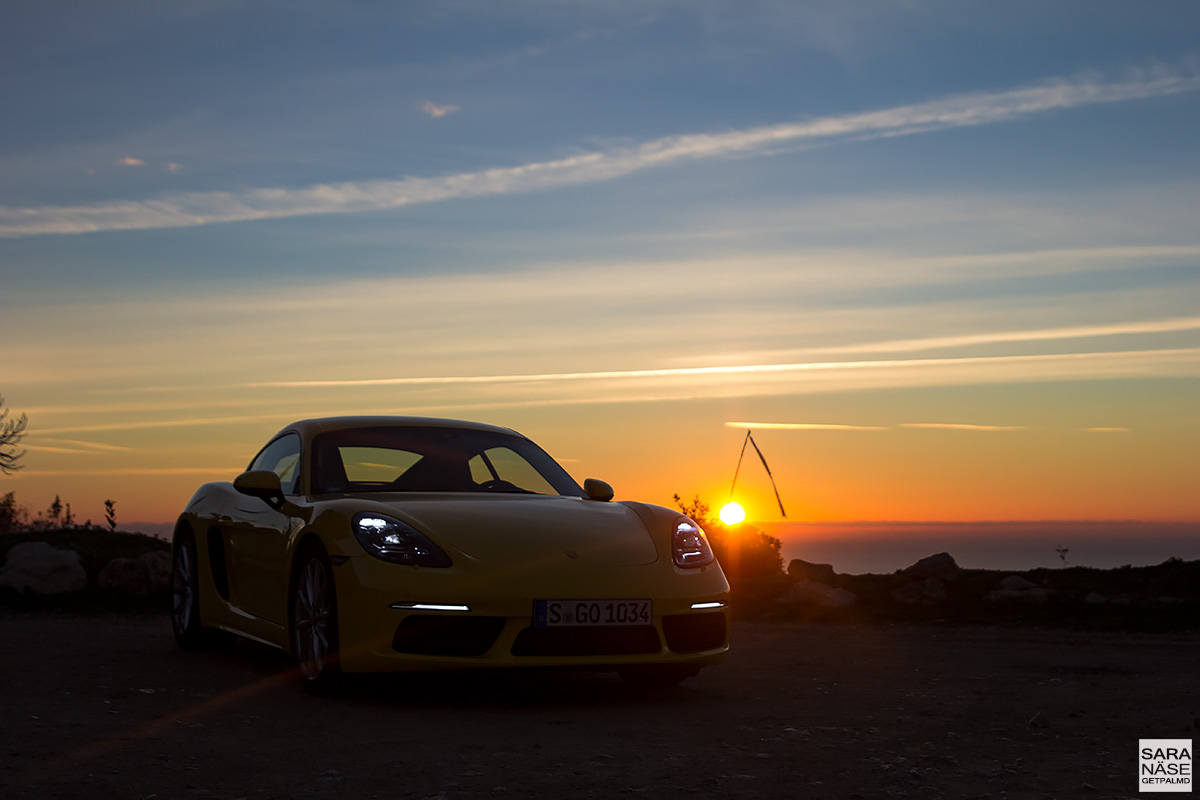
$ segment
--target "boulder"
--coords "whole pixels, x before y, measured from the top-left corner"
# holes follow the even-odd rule
[[[891,592],[891,597],[898,602],[908,605],[919,606],[931,606],[940,604],[946,601],[947,595],[944,582],[938,578],[930,578],[923,581],[912,581]]]
[[[117,558],[108,562],[97,577],[97,588],[108,589],[127,594],[144,594],[165,589],[171,584],[171,559],[169,554],[164,551],[150,551],[134,559],[124,558]]]
[[[787,594],[775,601],[779,604],[789,606],[800,606],[826,608],[842,608],[854,605],[857,601],[857,596],[848,590],[832,587],[820,582],[808,580],[800,580],[791,587]]]
[[[901,571],[909,577],[923,579],[936,578],[944,580],[956,579],[962,570],[948,553],[942,552],[922,559]]]
[[[1038,585],[1026,579],[1016,575],[1009,575],[1000,582],[1001,589],[1013,591],[1022,591],[1039,588]]]
[[[834,580],[836,575],[834,568],[829,564],[808,562],[801,559],[794,559],[789,562],[787,569],[788,576],[799,580],[807,580],[828,583]]]
[[[46,595],[78,592],[87,587],[88,578],[78,552],[56,548],[45,542],[24,542],[14,546],[9,550],[6,564],[0,571],[0,585],[23,593],[27,592]]]
[[[1000,589],[989,592],[986,598],[990,601],[998,603],[1019,604],[1027,606],[1038,607],[1045,605],[1050,595],[1050,591],[1019,576],[1011,575],[1001,580]]]

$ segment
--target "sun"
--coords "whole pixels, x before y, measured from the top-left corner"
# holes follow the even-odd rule
[[[730,501],[721,508],[718,515],[722,523],[728,526],[736,525],[742,523],[746,518],[746,514],[745,510],[740,504],[735,501]]]

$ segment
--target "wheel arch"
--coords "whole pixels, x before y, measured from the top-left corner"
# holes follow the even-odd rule
[[[191,535],[194,539],[195,535],[195,529],[192,523],[186,515],[181,515],[177,520],[174,526],[172,534],[172,546],[181,535]]]

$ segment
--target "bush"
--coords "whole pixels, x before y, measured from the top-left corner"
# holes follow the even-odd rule
[[[717,560],[730,584],[734,610],[741,616],[762,614],[774,600],[786,592],[788,584],[783,568],[780,540],[746,523],[730,527],[709,516],[710,508],[696,496],[690,505],[685,505],[678,494],[673,497],[680,510],[699,524],[704,529]]]

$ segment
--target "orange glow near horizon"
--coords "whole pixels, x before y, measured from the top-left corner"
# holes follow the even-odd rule
[[[852,346],[851,360],[838,361],[837,347],[767,351],[774,327],[792,323],[749,312],[732,325],[747,341],[731,355],[719,355],[720,336],[694,345],[676,334],[682,316],[651,317],[627,330],[597,316],[563,316],[560,305],[584,297],[616,315],[634,290],[619,281],[581,289],[541,270],[524,273],[248,289],[234,305],[218,290],[181,300],[151,296],[12,308],[7,322],[40,346],[7,352],[1,391],[12,414],[29,414],[23,471],[0,478],[0,489],[35,514],[59,496],[79,521],[104,522],[104,500],[115,500],[119,524],[172,522],[199,484],[232,479],[275,432],[294,419],[345,414],[397,414],[472,419],[513,428],[535,440],[581,481],[589,476],[609,481],[619,498],[673,506],[673,494],[716,506],[728,496],[731,473],[748,428],[767,457],[790,521],[923,520],[1199,520],[1200,348],[1191,347],[1200,323],[1014,331],[1008,315],[987,322],[1005,335],[925,342],[910,333],[922,327],[901,314],[891,341]],[[726,290],[730,263],[698,272],[680,267],[620,272],[647,297],[684,284],[712,293]],[[749,454],[736,489],[753,524],[780,521],[770,482]],[[322,319],[370,318],[372,323],[327,341],[323,332],[278,345],[276,331],[293,329],[297,308]],[[1067,335],[1072,349],[1094,334],[1094,352],[1060,357],[994,355]],[[810,324],[859,331],[882,325],[880,312],[839,314]],[[1129,329],[1154,340],[1154,351],[1119,350],[1109,340]],[[397,347],[425,327],[444,332],[413,347]],[[548,338],[546,317],[573,335]],[[765,283],[780,279],[769,262],[757,268]],[[819,331],[795,331],[792,341],[815,341]],[[500,355],[479,354],[480,341],[492,342]],[[576,344],[602,341],[581,354]]]
[[[928,420],[902,408],[905,397],[893,397],[885,412],[850,408],[854,424],[876,430],[776,430],[755,437],[769,455],[780,494],[793,522],[850,521],[1108,520],[1187,521],[1200,519],[1200,501],[1195,497],[1195,432],[1156,428],[1136,420],[1123,431],[1094,431],[1044,418],[1019,430],[906,427],[884,416]],[[109,430],[44,432],[52,421],[73,428],[66,412],[31,413],[23,471],[0,479],[0,493],[15,491],[17,502],[33,513],[47,508],[56,495],[71,506],[76,521],[104,522],[104,499],[115,500],[118,523],[165,523],[173,520],[198,486],[210,480],[231,480],[288,417],[142,429],[134,425]],[[557,458],[578,481],[594,476],[611,482],[619,498],[671,506],[673,493],[690,502],[696,495],[715,511],[728,491],[728,466],[736,460],[742,432],[724,427],[727,400],[518,408],[470,413],[449,407],[444,414],[506,425],[527,434]],[[750,469],[738,484],[738,498],[752,524],[781,521],[769,481]],[[845,403],[834,397],[804,398],[815,418],[833,418]],[[293,417],[315,415],[300,402],[292,402]],[[769,397],[762,418],[782,418]],[[351,405],[343,411],[369,410]]]

